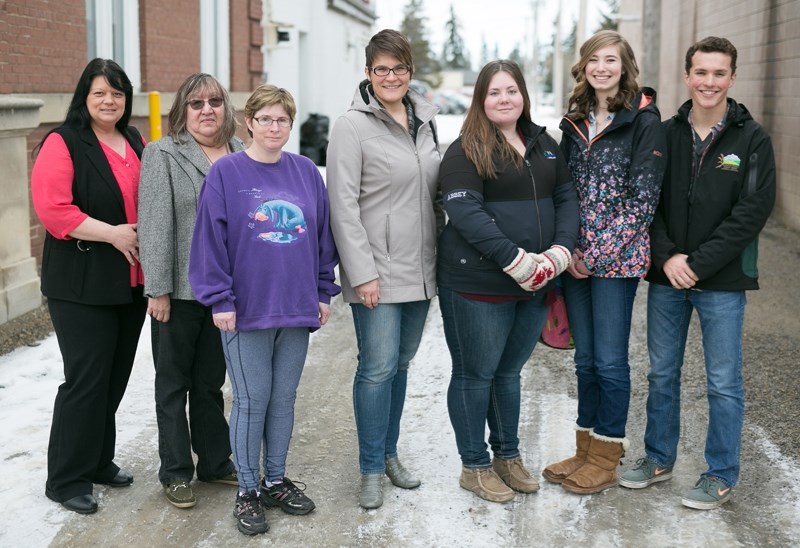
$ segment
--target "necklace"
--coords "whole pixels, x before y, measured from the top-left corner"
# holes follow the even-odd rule
[[[213,165],[214,161],[221,157],[226,155],[230,152],[228,143],[225,145],[224,152],[218,155],[215,154],[215,158],[213,160],[206,151],[206,147],[202,144],[198,143],[204,156],[205,156],[209,164],[209,165]],[[213,152],[219,151],[219,146],[212,149]]]

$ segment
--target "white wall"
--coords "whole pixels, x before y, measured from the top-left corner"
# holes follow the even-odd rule
[[[319,0],[264,0],[264,19],[262,23],[266,31],[268,21],[272,21],[284,24],[280,28],[289,32],[290,40],[271,48],[265,38],[264,61],[266,82],[288,89],[295,98],[298,108],[296,122],[286,150],[299,151],[300,126],[307,118],[309,113],[319,113],[329,117],[331,125],[349,106],[357,85],[364,77],[364,47],[374,32],[373,26],[328,7],[328,2]]]

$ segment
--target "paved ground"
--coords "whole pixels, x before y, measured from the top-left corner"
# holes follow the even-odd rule
[[[195,483],[199,503],[193,510],[179,510],[166,503],[157,481],[156,427],[152,405],[152,370],[145,331],[133,379],[120,413],[121,439],[117,460],[135,473],[135,485],[125,489],[96,488],[101,510],[93,516],[77,516],[44,499],[39,489],[18,503],[31,510],[15,528],[31,531],[32,545],[72,546],[225,546],[246,542],[251,545],[346,546],[665,546],[791,546],[800,544],[800,512],[797,452],[797,413],[798,281],[797,235],[770,224],[762,241],[762,273],[765,290],[751,294],[747,320],[747,353],[748,410],[744,439],[742,480],[731,503],[715,511],[701,512],[683,508],[678,501],[703,469],[702,452],[706,420],[704,382],[696,330],[692,333],[684,383],[683,435],[674,479],[639,492],[616,488],[595,496],[572,496],[557,486],[544,483],[539,494],[520,496],[508,505],[486,503],[458,487],[459,463],[445,405],[449,366],[437,307],[432,309],[419,357],[413,364],[400,451],[403,458],[424,480],[420,489],[404,492],[385,483],[386,504],[379,510],[366,512],[357,506],[356,440],[352,418],[351,385],[356,351],[348,309],[337,299],[331,324],[315,335],[299,393],[296,428],[287,473],[308,483],[308,494],[317,501],[317,510],[307,517],[291,517],[274,510],[267,512],[272,528],[268,534],[248,540],[237,531],[232,516],[233,488]],[[573,436],[575,392],[570,353],[538,347],[524,372],[524,402],[521,431],[524,458],[533,471],[570,452]],[[647,286],[643,284],[637,299],[632,347],[634,396],[630,411],[629,434],[632,444],[624,467],[630,466],[641,452],[644,423],[645,372],[644,313]]]

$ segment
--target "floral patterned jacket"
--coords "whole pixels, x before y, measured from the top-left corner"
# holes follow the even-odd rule
[[[656,91],[643,87],[634,98],[631,109],[617,112],[611,124],[590,141],[588,120],[573,121],[565,116],[560,125],[562,132],[561,147],[573,177],[580,200],[580,229],[577,249],[583,252],[585,264],[594,276],[609,278],[645,277],[651,264],[649,235],[648,230],[658,203],[662,180],[666,165],[666,141],[655,99]]]

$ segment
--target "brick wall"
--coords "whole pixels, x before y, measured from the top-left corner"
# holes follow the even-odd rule
[[[200,21],[199,2],[195,0],[140,0],[140,50],[143,91],[176,91],[186,77],[200,70]]]
[[[262,9],[261,0],[230,0],[230,19],[231,33],[230,37],[231,55],[231,81],[230,90],[247,92],[251,91],[260,84],[263,70],[263,55],[260,50],[263,39],[263,34],[260,24],[262,16]]]
[[[87,42],[85,16],[85,0],[26,0],[13,2],[0,0],[0,94],[15,93],[50,93],[69,92],[74,90],[76,75],[80,74],[86,63]]]

